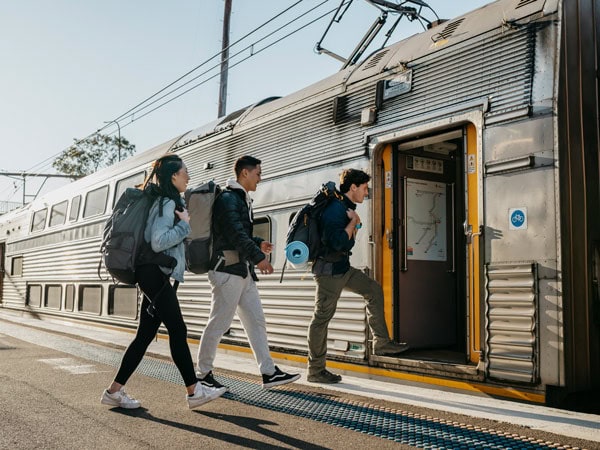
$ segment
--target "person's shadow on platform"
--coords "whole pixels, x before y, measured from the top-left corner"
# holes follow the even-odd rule
[[[326,450],[327,448],[288,436],[265,428],[266,425],[273,425],[278,426],[278,423],[265,420],[253,417],[237,416],[198,410],[193,412],[215,419],[228,422],[279,441],[287,445],[286,447],[268,444],[262,441],[246,438],[238,435],[222,432],[212,429],[176,422],[166,419],[153,416],[146,408],[128,409],[114,408],[113,411],[132,417],[137,417],[190,432],[198,434],[232,444],[236,444],[248,448],[277,450],[284,449],[289,449],[289,446],[305,449]]]

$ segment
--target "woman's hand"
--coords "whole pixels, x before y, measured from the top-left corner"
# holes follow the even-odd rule
[[[187,209],[184,208],[182,211],[180,211],[176,209],[175,212],[175,213],[179,219],[189,224],[190,219],[189,216]]]

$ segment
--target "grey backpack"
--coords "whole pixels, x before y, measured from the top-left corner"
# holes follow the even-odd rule
[[[144,240],[144,233],[150,209],[158,197],[153,186],[149,185],[144,190],[136,188],[127,188],[117,202],[109,219],[105,222],[100,250],[102,257],[98,266],[98,277],[102,279],[100,272],[102,262],[115,282],[131,285],[136,285],[136,267],[145,264],[155,264],[166,267],[174,268],[176,264],[176,259],[161,252],[157,253],[153,251],[149,243]]]
[[[207,273],[210,268],[212,253],[212,208],[215,200],[221,191],[220,187],[211,180],[198,186],[187,190],[184,195],[190,219],[191,232],[186,239],[185,243],[186,255],[186,262],[187,270],[194,273],[200,274]]]

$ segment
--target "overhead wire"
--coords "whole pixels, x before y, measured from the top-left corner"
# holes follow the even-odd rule
[[[227,50],[241,42],[267,25],[304,1],[305,0],[298,0],[293,4],[243,36],[234,42],[218,52],[176,79],[138,104],[116,118],[113,120],[118,121],[127,116],[131,112],[164,91],[205,65],[212,60],[220,55]],[[102,130],[110,126],[110,123],[99,129]]]
[[[280,39],[271,43],[268,45],[251,54],[245,58],[230,65],[230,69],[238,65],[252,57],[260,53],[283,40],[322,19],[337,9],[337,8],[327,12],[284,36]],[[121,128],[124,128],[134,122],[146,116],[189,92],[221,74],[217,73],[195,85],[174,97],[173,97],[142,115],[123,125]]]
[[[82,142],[107,128],[111,127],[114,122],[132,116],[125,115],[131,112],[137,107],[143,104],[179,81],[200,67],[205,65],[221,53],[220,51],[196,67],[147,98],[144,102],[140,102],[136,107],[130,109],[94,132],[85,137],[78,139],[71,145],[55,155],[49,157],[34,167],[40,166],[39,171],[46,167],[51,167],[49,161],[53,160],[67,149]],[[252,53],[247,57],[241,60],[236,62],[230,66],[231,69],[252,57],[277,44],[303,29],[322,19],[333,12],[336,9],[328,11],[277,40],[259,50]],[[303,17],[319,8],[330,0],[325,0],[284,24],[252,44],[247,46],[228,58],[229,60],[275,34]],[[162,103],[149,111],[121,126],[122,129],[128,126],[155,111],[159,109],[218,76],[219,72],[195,85],[176,96]],[[295,3],[259,26],[236,41],[227,48],[237,44],[303,1],[304,0],[300,0]],[[144,110],[151,105],[189,84],[216,67],[220,66],[220,62],[206,71],[167,93],[144,107],[133,113],[134,114]],[[113,134],[117,131],[108,134]]]
[[[34,169],[38,172],[30,175],[40,175],[43,169],[52,167],[51,161],[53,161],[66,150],[74,145],[77,145],[93,136],[99,132],[111,127],[115,121],[121,120],[134,110],[177,83],[215,58],[222,54],[224,48],[200,64],[193,68],[130,109],[105,125],[86,136],[77,140],[72,144],[59,152],[39,162],[26,171],[29,172]],[[298,0],[293,4],[281,11],[228,46],[228,49],[238,44],[303,2],[305,0]],[[276,31],[271,33],[232,56],[233,57],[244,51],[284,28],[330,0],[324,0],[320,4],[280,27]],[[138,120],[143,117],[176,99],[200,85],[199,84],[179,95],[140,117],[134,120]],[[173,92],[195,80],[208,72],[207,71],[172,91]],[[275,44],[271,44],[254,54],[259,53],[265,49],[270,47]],[[249,57],[231,66],[233,67],[248,59]],[[122,128],[132,123],[133,121],[122,126]],[[202,83],[209,81],[213,76]],[[277,42],[279,42],[287,37],[287,36]],[[163,96],[157,101],[165,97]],[[151,103],[153,105],[156,101]],[[114,132],[108,134],[114,134]]]
[[[223,50],[220,51],[175,80],[164,87],[116,118],[100,128],[86,136],[77,140],[72,144],[56,154],[49,157],[32,167],[33,168],[39,167],[38,171],[41,171],[42,169],[51,167],[50,161],[52,161],[66,150],[74,145],[76,145],[90,138],[99,132],[111,127],[114,121],[122,120],[124,116],[127,117],[126,115],[167,89],[212,60],[221,54]],[[238,44],[267,25],[304,1],[305,0],[299,0],[294,3],[249,32],[239,39],[237,40],[227,47],[228,49]],[[307,14],[307,11],[281,27],[279,27],[277,31],[279,31]],[[308,11],[310,12],[328,2],[330,0],[324,0],[315,7],[312,8]],[[233,57],[253,46],[252,45],[231,56]],[[135,121],[149,114],[144,114],[133,121]],[[133,122],[120,126],[122,129]],[[199,76],[189,81],[192,82],[199,77]],[[179,95],[171,100],[182,97]],[[213,76],[205,81],[208,81],[215,77]],[[182,87],[190,83],[187,81]],[[189,89],[183,93],[188,93],[191,89]],[[164,105],[171,103],[168,100]],[[272,31],[267,37],[273,35]],[[155,108],[151,112],[156,110],[159,108]],[[256,42],[266,39],[263,38]],[[239,64],[238,62],[231,67]],[[242,62],[249,58],[245,58]],[[272,46],[270,45],[264,48]],[[114,134],[114,132],[108,134]]]
[[[117,119],[123,120],[129,117],[133,117],[138,113],[146,109],[152,105],[174,93],[206,74],[218,67],[225,61],[229,62],[231,60],[242,53],[253,48],[257,44],[272,36],[293,23],[317,9],[330,0],[324,0],[324,1],[273,31],[235,53],[224,60],[220,61],[203,72],[161,96],[151,102],[136,110],[127,115],[124,114]],[[328,12],[306,25],[307,26],[311,25],[314,21],[322,19],[325,16],[331,13],[333,11],[328,11]],[[249,56],[251,57],[260,52],[254,52]],[[288,35],[276,42],[276,43],[290,36]],[[215,75],[206,80],[207,81],[215,77]],[[235,67],[236,64],[229,67]],[[243,62],[249,58],[245,58]],[[126,126],[127,124],[121,126]]]

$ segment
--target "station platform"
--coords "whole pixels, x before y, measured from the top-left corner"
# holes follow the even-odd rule
[[[306,382],[306,372],[303,365],[274,357],[282,370],[302,373],[301,380],[282,389],[262,390],[257,367],[251,353],[235,352],[224,346],[218,352],[214,371],[217,379],[230,388],[224,397],[229,400],[307,419],[378,437],[411,448],[529,448],[600,449],[600,415],[581,413],[515,401],[492,398],[484,394],[456,392],[452,390],[406,382],[364,378],[342,372],[343,382],[333,385],[319,385]],[[0,309],[0,334],[63,352],[85,360],[118,367],[124,349],[133,339],[133,330],[124,330],[47,318],[37,318],[21,312]],[[167,338],[160,336],[151,345],[136,373],[159,379],[171,383],[181,384],[180,375],[171,360]],[[197,341],[189,340],[190,349],[194,359],[197,351]],[[329,448],[341,448],[344,446],[334,445]]]

